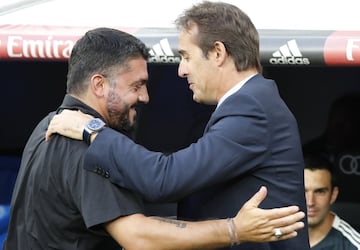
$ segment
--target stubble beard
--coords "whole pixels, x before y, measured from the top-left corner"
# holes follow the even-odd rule
[[[109,126],[114,129],[120,132],[131,132],[134,126],[134,122],[131,122],[129,116],[131,108],[125,101],[123,101],[121,97],[112,91],[111,91],[108,98],[107,103],[107,110],[109,117]],[[135,118],[134,116],[134,120],[135,122]]]

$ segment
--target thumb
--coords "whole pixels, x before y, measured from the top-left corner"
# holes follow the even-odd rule
[[[262,186],[257,193],[256,193],[246,202],[247,204],[248,205],[252,207],[258,207],[261,202],[266,198],[267,194],[267,188],[264,186]]]

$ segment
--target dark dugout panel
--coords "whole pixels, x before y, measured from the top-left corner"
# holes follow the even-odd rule
[[[135,140],[149,149],[156,151],[160,151],[168,153],[173,152],[187,146],[198,139],[202,134],[206,124],[212,112],[215,107],[194,102],[192,98],[192,93],[189,89],[189,86],[186,79],[178,77],[177,72],[177,65],[163,64],[149,64],[149,80],[148,89],[150,100],[148,104],[143,106],[139,114],[139,118],[138,127],[136,131]]]
[[[360,67],[265,67],[264,74],[268,77],[276,80],[281,95],[295,116],[298,122],[302,140],[304,144],[323,133],[326,127],[329,111],[332,103],[338,98],[344,95],[352,93],[360,93]]]
[[[66,89],[66,77],[67,63],[61,62],[44,62],[22,61],[0,61],[0,72],[2,77],[1,84],[1,95],[0,102],[1,114],[0,135],[0,154],[7,154],[20,155],[25,144],[32,131],[38,122],[50,111],[55,109],[61,102]]]

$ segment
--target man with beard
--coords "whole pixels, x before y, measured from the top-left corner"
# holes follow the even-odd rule
[[[110,174],[100,169],[95,174],[84,169],[84,158],[87,147],[85,143],[60,136],[54,136],[50,142],[45,142],[45,133],[52,117],[66,109],[78,110],[96,117],[90,127],[98,130],[105,126],[118,130],[127,130],[133,126],[136,113],[135,106],[139,103],[147,103],[149,99],[146,86],[148,78],[147,67],[148,52],[145,45],[135,37],[117,30],[105,28],[88,31],[75,45],[69,58],[67,81],[67,94],[57,111],[51,113],[38,124],[28,141],[24,150],[20,169],[12,196],[10,221],[7,236],[3,246],[3,250],[48,249],[108,250],[124,248],[129,249],[178,249],[211,248],[247,241],[280,241],[273,234],[274,228],[279,228],[283,234],[283,239],[294,238],[297,230],[304,227],[303,222],[297,222],[305,215],[294,206],[280,209],[264,210],[256,208],[266,195],[266,189],[262,188],[243,208],[235,217],[227,220],[215,220],[196,223],[144,216],[142,199],[128,190],[112,184],[105,178]],[[85,139],[90,141],[91,131],[85,131]]]
[[[307,153],[305,156],[305,164],[304,179],[306,195],[308,224],[310,245],[312,250],[329,250],[333,249],[340,250],[356,250],[360,249],[360,234],[345,221],[331,211],[331,205],[336,201],[339,191],[336,181],[336,177],[333,173],[333,168],[330,162],[318,155]]]

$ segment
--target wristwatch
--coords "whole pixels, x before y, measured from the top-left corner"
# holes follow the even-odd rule
[[[101,119],[97,118],[93,118],[87,123],[83,131],[83,139],[89,146],[91,142],[90,140],[91,136],[93,133],[101,131],[105,126],[106,125]]]

